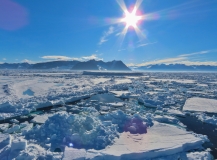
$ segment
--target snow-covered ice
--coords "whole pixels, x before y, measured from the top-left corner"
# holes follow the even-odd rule
[[[31,122],[36,123],[40,123],[41,124],[45,123],[45,122],[49,117],[50,116],[52,115],[50,114],[44,114],[42,115],[36,115],[31,121]]]
[[[186,131],[184,125],[179,121],[180,117],[184,118],[189,112],[203,122],[208,123],[216,124],[216,116],[210,116],[202,112],[217,113],[217,84],[215,82],[217,78],[217,74],[183,73],[143,73],[144,76],[103,75],[83,75],[79,72],[43,71],[26,71],[0,70],[0,130],[2,133],[0,135],[0,159],[8,160],[14,158],[18,160],[29,159],[66,159],[139,159],[137,158],[147,159],[152,158],[157,160],[164,159],[211,159],[209,151],[200,146],[209,139],[205,136]],[[43,107],[48,107],[45,111]]]
[[[205,123],[212,124],[217,126],[217,117],[215,115],[211,116],[206,115],[208,114],[202,113],[198,113],[194,115],[201,121]]]
[[[1,149],[6,146],[10,144],[11,142],[11,136],[8,134],[0,134],[0,149]]]
[[[183,108],[183,110],[190,111],[208,112],[211,113],[217,113],[217,100],[213,99],[201,98],[195,97],[193,98],[187,99]]]
[[[131,134],[128,132],[123,132],[120,136],[120,138],[116,139],[114,144],[102,150],[95,151],[93,150],[81,150],[67,147],[65,151],[63,160],[68,160],[84,159],[92,152],[92,159],[103,160],[115,159],[119,160],[130,159],[146,159],[159,157],[166,156],[191,150],[192,149],[200,148],[203,142],[203,140],[197,137],[190,133],[176,127],[170,125],[157,123],[148,130],[147,134]],[[76,157],[69,156],[76,152]]]

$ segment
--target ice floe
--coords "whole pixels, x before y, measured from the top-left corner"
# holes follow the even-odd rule
[[[128,159],[147,159],[160,157],[174,154],[179,153],[193,149],[200,148],[203,142],[200,138],[195,137],[194,135],[190,133],[173,126],[165,124],[156,123],[153,127],[150,128],[146,134],[131,134],[128,132],[123,132],[117,140],[116,138],[113,145],[106,148],[102,150],[81,150],[73,148],[66,147],[64,154],[63,160],[69,160],[84,159],[90,157],[93,159],[101,160],[100,159],[106,160],[113,159],[121,160]]]
[[[190,111],[208,112],[213,113],[217,113],[217,100],[213,99],[201,98],[195,97],[193,98],[187,99],[183,108],[183,110]]]

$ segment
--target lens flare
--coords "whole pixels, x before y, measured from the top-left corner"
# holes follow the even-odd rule
[[[73,143],[69,143],[69,147],[73,147]]]
[[[139,22],[145,19],[144,15],[137,15],[137,13],[142,13],[138,11],[138,9],[142,2],[142,0],[137,0],[133,7],[133,8],[132,12],[129,11],[126,6],[125,2],[122,0],[117,0],[117,1],[119,5],[123,11],[125,16],[124,17],[119,19],[118,23],[124,23],[126,24],[119,38],[120,45],[122,44],[125,37],[127,33],[129,28],[130,28],[134,29],[137,35],[140,39],[140,40],[146,38],[146,37],[139,28],[138,25]]]
[[[131,12],[133,13],[128,13],[130,12],[126,11],[125,16],[121,21],[126,23],[126,27],[128,28],[132,26],[134,29],[136,27],[139,20],[141,20],[141,16],[137,16],[136,13],[137,8],[135,7],[133,11]]]

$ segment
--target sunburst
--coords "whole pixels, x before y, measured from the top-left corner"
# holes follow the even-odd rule
[[[136,28],[137,27],[137,23],[141,20],[141,16],[137,16],[136,13],[137,9],[135,6],[133,10],[131,13],[129,11],[125,11],[125,17],[120,20],[125,23],[126,23],[126,27],[128,28],[131,27]]]
[[[117,0],[117,1],[119,5],[123,11],[124,13],[124,17],[119,19],[118,22],[119,23],[125,23],[125,26],[122,32],[120,39],[119,39],[121,42],[122,43],[126,34],[127,34],[129,28],[130,28],[134,29],[137,35],[140,39],[142,39],[146,37],[139,28],[138,25],[140,21],[144,20],[144,15],[137,15],[138,13],[138,9],[143,0],[137,0],[134,6],[133,5],[133,9],[132,12],[129,11],[126,6],[125,2],[122,0]]]

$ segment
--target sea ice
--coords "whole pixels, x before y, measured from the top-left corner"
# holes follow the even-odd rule
[[[6,146],[10,144],[11,142],[11,136],[8,134],[1,134],[0,132],[0,149],[1,149]]]
[[[206,115],[205,113],[200,113],[202,114],[196,114],[196,117],[201,121],[205,123],[207,123],[212,124],[217,126],[217,117],[215,115],[211,116]]]
[[[173,117],[169,116],[164,116],[156,115],[155,117],[154,115],[154,120],[155,120],[159,122],[166,123],[176,124],[180,121],[179,120]]]
[[[217,100],[213,99],[202,98],[194,97],[196,98],[191,98],[187,99],[183,108],[183,110],[188,111],[197,111],[202,112],[217,113]]]
[[[36,123],[42,124],[46,122],[45,121],[52,115],[50,114],[44,114],[42,115],[38,115],[34,117],[31,121],[31,122]]]
[[[187,153],[187,159],[190,160],[197,160],[195,159],[200,160],[213,160],[214,159],[212,155],[208,152],[204,151],[200,152],[193,152]]]
[[[17,140],[13,140],[11,144],[11,151],[16,150],[25,150],[27,145],[27,141],[23,139],[15,139]]]
[[[7,130],[4,131],[4,133],[11,133],[18,132],[20,130],[20,126],[18,125],[13,125],[12,127]]]
[[[65,112],[61,112],[61,113],[54,114],[53,116],[49,117],[47,121],[41,126],[36,127],[29,131],[26,135],[27,139],[35,139],[40,142],[52,143],[51,144],[51,149],[54,150],[57,148],[63,149],[63,146],[68,145],[71,143],[74,144],[75,147],[92,148],[98,149],[103,148],[109,144],[111,144],[114,138],[118,136],[118,134],[116,130],[116,126],[112,124],[109,126],[105,127],[99,119],[83,114],[82,116],[80,115],[70,115]]]
[[[115,139],[114,145],[108,146],[104,149],[98,151],[94,150],[81,151],[77,149],[77,152],[76,152],[74,148],[66,148],[64,155],[63,160],[71,160],[73,159],[69,156],[71,153],[79,153],[81,159],[84,159],[91,155],[91,159],[102,160],[108,160],[113,159],[118,160],[135,159],[147,159],[159,157],[166,156],[187,151],[194,149],[200,148],[203,140],[195,136],[189,132],[183,130],[173,126],[165,124],[161,124],[156,122],[154,126],[148,129],[147,134],[131,134],[128,132],[123,132],[118,139]]]
[[[9,123],[3,123],[5,124],[0,124],[0,131],[3,131],[9,128]]]

